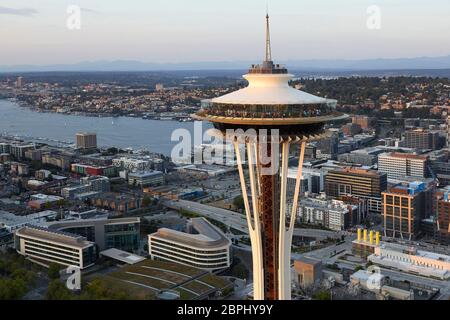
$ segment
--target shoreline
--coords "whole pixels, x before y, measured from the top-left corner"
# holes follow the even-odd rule
[[[191,122],[196,121],[191,118],[191,114],[175,114],[172,116],[165,116],[164,114],[160,116],[155,116],[151,117],[145,114],[136,114],[138,115],[132,113],[128,114],[114,115],[116,114],[102,113],[80,112],[60,112],[49,110],[44,110],[28,104],[15,98],[0,97],[0,101],[2,100],[6,100],[11,102],[22,108],[25,108],[38,113],[43,113],[65,115],[77,116],[97,118],[134,118],[146,120],[165,121]]]
[[[75,115],[47,112],[39,112],[32,108],[23,106],[12,99],[0,99],[0,137],[11,141],[18,140],[46,144],[52,146],[70,147],[75,144],[74,137],[77,132],[97,132],[99,147],[104,148],[115,147],[123,150],[130,149],[134,151],[144,150],[166,156],[170,156],[173,148],[178,142],[171,141],[171,136],[174,131],[180,129],[189,130],[193,135],[194,123],[190,122],[147,120],[135,117],[106,117]]]

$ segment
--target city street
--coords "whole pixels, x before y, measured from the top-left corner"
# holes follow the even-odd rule
[[[184,210],[193,212],[205,217],[224,223],[228,226],[245,233],[248,234],[248,229],[247,220],[245,216],[239,213],[198,203],[196,202],[181,200],[176,201],[167,200],[163,204],[169,208],[177,210]],[[313,238],[320,240],[328,238],[336,238],[341,236],[337,233],[332,231],[313,229],[295,229],[294,236]]]

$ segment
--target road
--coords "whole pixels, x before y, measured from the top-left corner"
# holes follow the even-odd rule
[[[305,256],[313,258],[320,260],[325,264],[333,264],[343,255],[347,252],[351,252],[352,246],[352,241],[356,239],[352,236],[353,237],[347,237],[344,243],[337,245],[331,246],[321,249],[310,252],[305,254]],[[293,255],[294,259],[295,257],[294,253]]]
[[[167,200],[163,204],[171,209],[180,210],[184,210],[194,212],[200,215],[223,223],[228,226],[247,234],[248,234],[248,229],[247,220],[245,216],[239,213],[221,208],[214,207],[190,201],[182,200],[177,201]],[[318,240],[322,240],[329,237],[334,238],[340,237],[339,233],[325,230],[309,229],[295,229],[294,236],[308,237],[317,239]]]

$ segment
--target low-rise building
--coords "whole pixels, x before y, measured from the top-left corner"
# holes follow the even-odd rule
[[[37,170],[35,173],[35,178],[39,180],[44,180],[50,177],[52,173],[48,170]]]
[[[84,176],[101,176],[112,177],[116,176],[117,172],[117,171],[116,167],[112,165],[110,166],[99,166],[89,165],[78,163],[71,165],[71,171],[74,173]]]
[[[69,170],[72,159],[71,157],[65,155],[48,153],[42,155],[42,163],[43,165],[47,165],[58,168],[65,171],[65,170]]]
[[[160,260],[178,263],[210,271],[225,269],[231,266],[231,242],[223,233],[204,218],[195,218],[190,221],[188,228],[190,232],[185,233],[164,228],[153,234],[149,235],[149,254],[153,260]]]
[[[54,263],[65,266],[74,266],[83,269],[90,267],[94,264],[98,256],[96,247],[93,242],[86,241],[83,237],[66,233],[53,231],[44,228],[27,226],[20,229],[15,232],[15,249],[19,254],[36,261],[46,264]]]
[[[57,205],[62,201],[65,199],[63,198],[58,196],[41,194],[38,194],[30,196],[31,200],[27,203],[28,207],[39,210],[41,210],[45,208],[50,206],[51,207]]]
[[[131,211],[141,208],[142,200],[143,199],[132,196],[123,194],[119,195],[112,193],[104,193],[100,194],[94,195],[90,198],[94,206],[100,209],[104,209],[114,211],[116,215],[120,215],[125,214]]]
[[[316,225],[318,225],[337,231],[341,231],[349,228],[352,224],[352,216],[358,216],[359,207],[351,204],[347,204],[342,201],[336,200],[330,200],[318,197],[319,198],[304,198],[299,202],[298,211],[298,218],[301,223]],[[293,207],[289,204],[288,209]]]
[[[397,269],[406,272],[422,276],[434,278],[441,280],[445,280],[450,279],[450,256],[418,250],[417,248],[398,244],[382,242],[379,246],[375,247],[375,251],[374,254],[369,256],[368,260],[377,265],[385,267]]]
[[[294,269],[296,276],[294,280],[300,287],[305,288],[312,287],[320,283],[322,274],[322,261],[307,257],[303,257],[294,261]]]
[[[14,144],[10,146],[10,153],[14,158],[15,159],[19,161],[25,159],[25,153],[29,150],[33,150],[35,149],[35,145],[33,144]]]
[[[21,163],[15,162],[10,163],[11,173],[15,174],[19,176],[27,176],[29,173],[29,169],[28,165]]]
[[[130,218],[108,219],[106,216],[101,218],[70,220],[51,223],[48,226],[49,230],[62,231],[82,236],[91,242],[95,242],[99,250],[102,251],[113,248],[130,252],[136,252],[139,250],[140,234],[140,218]]]
[[[57,212],[47,210],[49,211],[44,211],[23,216],[16,215],[12,213],[4,211],[0,211],[0,228],[4,228],[7,232],[11,233],[27,225],[40,225],[44,223],[49,219],[56,217]]]
[[[128,181],[129,185],[134,186],[146,187],[153,186],[159,186],[163,184],[164,184],[164,175],[162,172],[158,171],[146,171],[144,172],[139,172],[129,173],[128,177]]]

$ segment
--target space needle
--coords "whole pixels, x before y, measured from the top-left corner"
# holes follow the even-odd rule
[[[326,137],[327,133],[324,128],[326,123],[348,118],[345,114],[336,111],[337,101],[318,97],[293,88],[288,83],[294,78],[286,68],[272,61],[269,15],[266,15],[266,42],[265,59],[261,65],[252,65],[248,73],[243,77],[250,83],[245,88],[211,100],[204,101],[202,109],[193,117],[198,120],[211,122],[217,131],[233,143],[237,161],[252,249],[254,287],[253,294],[255,300],[291,300],[291,254],[292,240],[297,215],[306,143]],[[287,179],[290,151],[295,146],[298,151],[299,161],[294,193],[288,196]],[[246,136],[235,132],[248,132],[249,130],[258,131],[265,130],[269,135]]]

